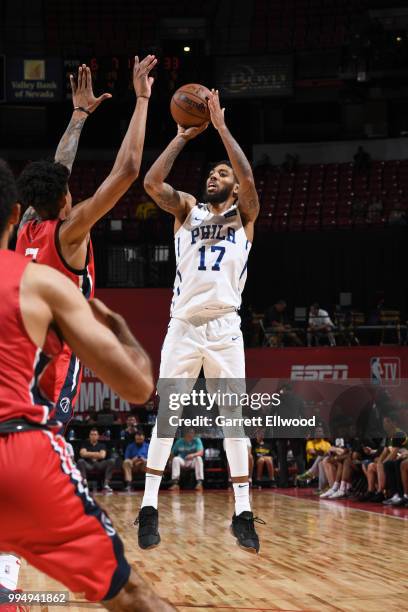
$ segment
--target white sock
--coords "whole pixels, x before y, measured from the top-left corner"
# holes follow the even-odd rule
[[[340,487],[340,491],[343,493],[345,493],[346,492],[348,488],[347,486],[347,482],[345,481],[341,481]]]
[[[158,505],[158,494],[162,476],[146,473],[145,486],[144,494],[142,502],[141,507],[142,508],[146,506],[152,506],[157,509]]]
[[[245,483],[233,483],[233,487],[235,500],[235,513],[238,517],[238,515],[245,511],[251,511],[250,503],[249,498],[249,483],[247,482]]]
[[[340,486],[338,482],[336,481],[331,488],[332,491],[335,492],[339,489],[339,485]]]
[[[18,578],[21,562],[19,558],[13,555],[9,554],[0,554],[0,584],[5,587],[9,589],[14,590],[17,588]]]

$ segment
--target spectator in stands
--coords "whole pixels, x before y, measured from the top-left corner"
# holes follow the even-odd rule
[[[195,433],[193,429],[188,429],[185,433],[183,438],[177,440],[173,447],[170,459],[172,468],[172,476],[173,484],[169,490],[179,490],[180,469],[195,469],[196,485],[195,490],[203,490],[204,471],[203,462],[204,448],[200,437],[195,437]]]
[[[392,505],[395,506],[400,506],[408,508],[408,458],[406,458],[401,462],[400,469],[400,474],[402,485],[402,496],[399,502],[394,501]]]
[[[320,308],[319,304],[316,301],[310,308],[307,333],[307,344],[310,348],[314,339],[318,345],[321,338],[323,337],[327,337],[331,346],[335,346],[336,344],[333,332],[334,326],[327,311]]]
[[[368,490],[362,501],[368,501],[378,503],[385,501],[385,497],[384,493],[387,488],[386,477],[386,473],[390,474],[395,468],[391,463],[388,467],[384,464],[397,460],[400,449],[408,447],[407,434],[397,427],[395,414],[391,413],[383,418],[383,424],[387,437],[379,455],[373,462],[368,465],[367,474]],[[391,485],[395,486],[395,481],[391,481]]]
[[[297,480],[302,481],[312,480],[317,477],[319,478],[319,491],[323,492],[324,487],[327,485],[327,480],[324,468],[322,462],[324,458],[328,454],[332,444],[324,438],[324,431],[322,427],[316,427],[313,438],[308,440],[306,443],[306,460],[309,467],[305,472],[297,476]]]
[[[137,427],[137,418],[133,415],[129,415],[126,420],[126,428],[121,431],[120,435],[121,441],[122,439],[124,443],[125,448],[126,447],[133,442],[136,433]]]
[[[323,459],[323,464],[330,487],[328,490],[320,494],[320,498],[327,499],[338,499],[346,496],[351,488],[351,464],[352,456],[351,441],[344,437],[336,438],[334,446],[331,446],[326,457]],[[346,429],[345,424],[340,427]]]
[[[264,471],[266,469],[268,476],[270,482],[274,481],[274,465],[271,442],[264,439],[264,431],[259,429],[256,433],[256,437],[252,444],[252,448],[256,471],[256,478],[259,489],[261,487],[261,482]]]
[[[265,312],[264,323],[265,332],[270,346],[281,346],[287,339],[291,345],[302,346],[302,343],[296,333],[292,331],[292,327],[288,320],[286,312],[287,305],[284,299],[280,299],[271,307]]]
[[[89,439],[81,444],[77,466],[84,480],[85,486],[87,483],[87,477],[90,472],[95,472],[98,478],[103,479],[103,488],[105,492],[113,492],[109,484],[114,470],[114,459],[107,459],[107,454],[106,445],[99,441],[99,431],[95,428],[91,428],[89,435]]]
[[[389,438],[390,443],[393,450],[387,457],[380,468],[384,468],[385,478],[385,486],[387,499],[382,503],[389,505],[399,504],[403,497],[403,488],[401,478],[401,465],[404,460],[408,458],[408,436],[404,431],[397,427],[395,414],[392,413],[384,418],[384,428]]]
[[[124,474],[125,486],[125,491],[131,492],[132,475],[144,474],[146,465],[149,445],[145,440],[144,433],[140,430],[136,430],[134,441],[127,446],[125,453],[125,458],[122,466]]]
[[[115,423],[120,423],[119,419],[118,414],[116,414],[112,411],[112,407],[111,398],[106,396],[103,400],[102,404],[102,408],[99,413],[99,415],[111,415],[111,416]]]
[[[389,225],[392,226],[406,226],[407,224],[407,216],[405,211],[398,207],[397,207],[392,210],[391,211],[389,217]]]
[[[90,410],[88,414],[85,418],[84,421],[86,424],[93,425],[97,423],[97,412],[94,410]]]
[[[361,146],[359,146],[353,158],[354,160],[354,167],[357,172],[362,173],[366,173],[370,170],[371,164],[371,157],[369,153]]]

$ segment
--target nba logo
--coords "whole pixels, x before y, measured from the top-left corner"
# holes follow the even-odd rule
[[[371,382],[379,385],[398,386],[400,383],[400,357],[373,357],[370,361]]]

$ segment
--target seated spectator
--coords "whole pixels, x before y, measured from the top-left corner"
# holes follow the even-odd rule
[[[346,496],[351,486],[351,444],[349,440],[340,437],[335,440],[334,446],[331,446],[326,457],[322,460],[328,482],[330,486],[328,490],[320,494],[320,498],[327,499],[337,499]]]
[[[384,427],[389,438],[392,450],[382,465],[385,473],[385,485],[386,499],[382,502],[386,505],[399,505],[403,498],[403,488],[401,476],[401,466],[404,460],[408,459],[408,437],[406,433],[397,427],[396,420],[397,417],[391,413],[384,420]]]
[[[290,345],[302,346],[303,345],[296,333],[292,331],[292,327],[287,318],[286,310],[287,304],[283,299],[279,300],[265,312],[264,321],[265,333],[266,333],[269,346],[282,346],[287,340]]]
[[[256,471],[256,478],[259,488],[261,488],[260,484],[265,469],[265,467],[270,481],[274,481],[274,466],[271,441],[265,441],[264,436],[264,431],[259,429],[256,433],[256,437],[252,444],[252,448]]]
[[[180,469],[194,469],[197,483],[195,489],[201,491],[203,488],[204,473],[203,460],[204,448],[200,437],[195,437],[195,433],[193,429],[188,429],[182,438],[177,440],[173,447],[170,459],[172,468],[172,476],[173,484],[169,490],[179,490]]]
[[[366,496],[361,500],[376,503],[380,503],[386,501],[385,493],[388,489],[390,502],[402,497],[402,485],[398,483],[400,472],[400,463],[399,458],[405,458],[405,452],[401,452],[401,457],[399,457],[399,452],[408,448],[408,442],[407,435],[397,427],[395,414],[391,413],[383,418],[383,424],[387,437],[384,442],[384,445],[378,457],[368,465],[367,473],[368,490]],[[401,494],[397,493],[400,488]]]
[[[134,441],[127,446],[125,453],[125,458],[122,466],[124,474],[125,486],[125,491],[130,492],[131,490],[132,475],[140,474],[144,474],[147,461],[149,443],[145,441],[145,437],[143,431],[137,430],[134,437]]]
[[[400,474],[402,485],[402,496],[399,502],[394,501],[392,505],[395,506],[400,506],[408,508],[408,458],[404,458],[400,465]]]
[[[120,437],[123,442],[124,440],[124,445],[127,446],[133,442],[137,429],[137,418],[133,415],[129,415],[126,420],[126,428],[120,431]]]
[[[91,428],[89,435],[89,439],[81,444],[80,451],[80,458],[76,464],[81,473],[85,485],[87,486],[87,476],[89,472],[96,472],[98,476],[103,479],[103,488],[105,492],[113,492],[108,482],[110,482],[114,468],[114,459],[107,459],[106,445],[99,442],[99,431],[95,428]]]
[[[327,336],[331,347],[336,345],[334,336],[332,332],[334,325],[330,318],[328,312],[320,308],[318,303],[314,303],[310,308],[307,333],[307,345],[312,347],[312,341],[315,340],[317,345],[319,345],[320,338]]]
[[[331,443],[324,438],[324,431],[322,427],[316,427],[314,437],[306,442],[306,456],[307,464],[310,466],[304,473],[297,476],[297,480],[302,481],[312,480],[317,477],[319,478],[319,491],[323,492],[323,490],[327,484],[327,480],[324,468],[322,462],[324,458],[328,453],[331,447]]]

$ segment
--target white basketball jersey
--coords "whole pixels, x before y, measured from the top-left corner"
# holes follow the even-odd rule
[[[228,210],[220,214],[212,213],[205,204],[196,204],[184,222],[175,235],[176,273],[171,311],[171,317],[188,319],[195,315],[204,316],[218,315],[238,309],[241,303],[241,294],[245,284],[247,273],[247,263],[251,244],[247,239],[238,208],[235,204]]]

